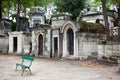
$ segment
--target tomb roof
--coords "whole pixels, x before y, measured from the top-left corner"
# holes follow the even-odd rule
[[[33,15],[44,15],[45,13],[45,11],[43,7],[35,7],[29,12]]]
[[[80,25],[80,29],[86,31],[96,31],[97,32],[99,30],[105,30],[106,29],[104,25],[99,23],[94,23],[82,21],[78,22],[76,22]]]

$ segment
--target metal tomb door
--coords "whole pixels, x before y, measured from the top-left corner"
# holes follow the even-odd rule
[[[58,55],[58,38],[56,36],[54,39],[54,57],[57,57]]]
[[[67,34],[67,49],[69,53],[69,55],[74,55],[74,33],[72,29],[68,29]]]
[[[13,52],[17,52],[17,44],[18,46],[17,41],[17,37],[13,37]]]

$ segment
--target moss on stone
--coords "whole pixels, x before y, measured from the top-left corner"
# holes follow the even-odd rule
[[[80,32],[89,32],[96,33],[100,30],[105,30],[105,26],[99,23],[94,23],[82,21],[78,22],[77,22],[80,26]]]

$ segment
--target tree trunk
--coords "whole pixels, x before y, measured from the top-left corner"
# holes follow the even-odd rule
[[[16,22],[16,30],[17,32],[19,27],[19,23],[20,11],[20,0],[17,0],[18,2],[17,1],[18,5],[17,9],[18,7],[17,11]]]
[[[106,0],[101,0],[102,4],[102,8],[104,20],[106,29],[105,28],[105,33],[103,34],[106,34],[106,37],[108,41],[110,36],[109,33],[109,28],[108,19],[106,6]]]
[[[23,13],[24,13],[24,17],[26,17],[26,8],[24,8]]]
[[[102,4],[103,16],[104,16],[105,26],[107,29],[109,28],[108,19],[106,6],[106,0],[101,0]]]
[[[0,0],[0,21],[2,18],[2,0]]]
[[[120,2],[118,5],[118,17],[120,20]]]
[[[10,18],[9,13],[10,15],[10,9],[7,9],[8,13],[7,14],[8,20]]]

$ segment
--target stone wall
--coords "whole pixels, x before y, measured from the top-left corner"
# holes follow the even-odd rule
[[[8,37],[0,37],[0,53],[8,53]]]
[[[59,27],[63,26],[63,24],[67,21],[61,20],[57,21],[52,21],[52,26],[54,29]]]
[[[9,53],[17,53],[21,54],[22,53],[23,43],[24,45],[23,40],[23,32],[19,32],[15,31],[16,32],[10,32],[9,35]],[[16,39],[17,43],[16,47],[17,45],[17,48],[15,52],[14,50],[14,45],[13,47],[14,43],[14,39],[16,36],[17,40]]]
[[[98,48],[97,43],[97,37],[96,36],[98,35],[91,33],[81,33],[81,34],[78,41],[79,41],[78,44],[78,52],[79,54],[77,55],[82,56],[88,56],[92,54],[90,53],[94,53],[97,52],[97,46]]]
[[[30,47],[31,40],[31,36],[25,35],[24,34],[24,38],[22,42],[23,42],[23,50],[25,54],[28,53],[30,53],[30,49],[31,45]]]
[[[25,53],[23,54],[28,54],[30,51],[31,35],[31,33],[25,33],[21,31],[22,32],[15,32],[17,31],[9,33],[9,53],[21,54]],[[17,38],[16,43],[17,41],[17,45],[15,46],[14,47],[15,41],[14,43],[14,38]],[[16,50],[14,49],[17,48]]]
[[[0,29],[0,35],[4,35],[4,30]]]
[[[88,14],[84,14],[82,17],[83,20],[82,21],[90,22],[95,23],[97,19],[99,19],[101,24],[105,25],[103,24],[106,24],[103,22],[105,22],[102,14],[98,12],[94,13]],[[113,28],[114,23],[112,22],[114,19],[112,16],[114,15],[110,16],[112,15],[108,15],[108,22],[111,28],[112,26]],[[112,13],[110,12],[108,12],[108,14]]]
[[[50,57],[51,49],[51,30],[48,29],[45,34],[45,38],[44,43],[45,41],[44,47],[45,45],[44,49],[45,47],[44,51],[44,55]]]
[[[119,44],[117,45],[98,45],[98,53],[100,57],[103,56],[109,57],[109,56],[113,55],[120,56],[120,45]]]

